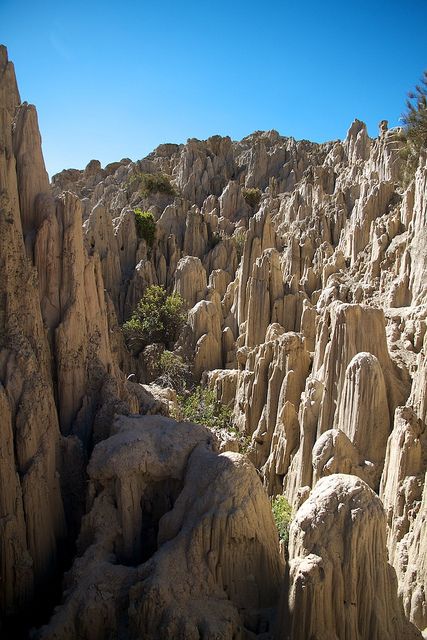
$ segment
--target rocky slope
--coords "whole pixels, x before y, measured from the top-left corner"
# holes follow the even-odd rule
[[[318,144],[281,137],[277,132],[257,132],[239,142],[217,136],[204,141],[190,140],[184,145],[162,145],[142,161],[121,160],[104,168],[93,159],[84,171],[66,170],[47,181],[35,108],[20,101],[13,68],[4,47],[0,49],[0,301],[0,616],[6,637],[23,637],[31,625],[42,640],[121,638],[337,638],[348,640],[427,637],[427,482],[427,160],[422,156],[412,184],[401,188],[400,138],[382,122],[378,139],[369,138],[364,123],[355,120],[344,141]],[[120,329],[150,283],[179,292],[189,305],[188,321],[176,348],[190,359],[195,379],[210,385],[221,401],[233,407],[233,422],[249,444],[244,455],[229,452],[238,442],[218,442],[208,429],[153,414],[167,414],[175,393],[151,385],[143,353],[137,359],[126,350]],[[288,553],[281,552],[267,497],[285,493],[294,510]],[[152,248],[138,234],[133,211],[136,207],[153,212],[157,227]],[[166,177],[172,189],[141,189],[144,175]]]

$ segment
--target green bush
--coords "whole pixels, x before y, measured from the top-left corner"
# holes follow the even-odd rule
[[[290,523],[292,519],[292,509],[287,499],[284,495],[278,495],[273,498],[271,503],[273,516],[279,535],[279,539],[286,544],[288,543]]]
[[[138,208],[134,210],[135,220],[137,232],[138,237],[144,239],[149,247],[152,248],[154,243],[156,227],[156,223],[154,217],[152,213],[148,211],[143,211]]]
[[[169,296],[163,286],[153,285],[148,287],[129,320],[123,324],[122,330],[128,348],[136,355],[146,346],[153,343],[160,343],[168,347],[172,346],[176,340],[186,320],[185,302],[181,296],[175,293]]]
[[[406,112],[402,115],[403,127],[403,145],[401,153],[404,160],[403,181],[405,187],[414,177],[418,164],[420,152],[427,149],[427,71],[424,71],[420,84],[415,87],[415,91],[409,92],[406,104],[407,108]]]
[[[178,195],[171,183],[168,175],[161,173],[145,173],[138,171],[136,171],[129,176],[126,181],[127,189],[128,187],[133,194],[137,189],[143,198],[156,193],[161,193],[173,196]]]
[[[234,429],[232,422],[232,410],[228,407],[217,400],[214,392],[208,389],[198,386],[190,395],[179,397],[180,419],[196,423],[201,424],[215,430],[225,429],[229,431]]]
[[[261,200],[261,193],[260,189],[256,188],[242,188],[242,194],[247,204],[253,209],[257,208]]]
[[[146,197],[151,194],[160,193],[173,196],[177,194],[170,181],[169,177],[165,174],[161,173],[147,173],[137,172],[128,177],[128,186],[134,185],[136,184],[142,197]]]
[[[239,445],[240,453],[246,453],[251,439],[239,432],[234,426],[232,420],[232,408],[220,402],[216,397],[215,392],[199,385],[190,393],[178,396],[178,410],[172,417],[178,420],[192,422],[203,425],[211,429],[215,432],[225,431],[237,438]]]
[[[160,376],[157,381],[160,385],[170,387],[174,389],[179,393],[183,393],[189,383],[191,376],[190,367],[180,356],[175,353],[168,350],[164,350],[159,359]]]

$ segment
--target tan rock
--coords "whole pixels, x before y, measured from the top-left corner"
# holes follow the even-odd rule
[[[339,400],[337,412],[335,419],[335,425],[346,434],[364,460],[373,463],[374,467],[370,484],[374,490],[378,488],[384,462],[387,442],[390,431],[390,419],[385,381],[378,359],[370,353],[360,352],[354,356],[347,367],[343,389]]]
[[[240,186],[236,181],[230,181],[223,191],[219,199],[219,215],[229,220],[234,220],[242,218],[249,213],[249,208],[243,197]]]
[[[65,534],[64,514],[59,482],[60,461],[59,456],[60,435],[50,371],[50,353],[42,318],[36,272],[26,256],[22,227],[29,233],[34,230],[36,190],[47,185],[43,176],[44,167],[41,163],[40,136],[35,130],[37,122],[34,107],[23,106],[14,130],[14,144],[12,140],[12,121],[19,97],[12,64],[8,62],[6,49],[0,46],[0,133],[2,141],[0,152],[0,178],[2,186],[0,224],[0,453],[0,529],[0,619],[6,614],[19,614],[55,575],[58,547]],[[24,207],[21,226],[20,201]]]
[[[275,249],[268,249],[263,252],[262,256],[255,261],[247,286],[248,311],[247,315],[246,346],[251,348],[264,342],[267,328],[269,324],[277,322],[283,324],[283,299],[284,295],[283,278],[280,266],[279,255]]]
[[[424,637],[427,631],[426,593],[427,589],[427,567],[425,550],[427,543],[427,529],[426,525],[427,513],[427,477],[425,476],[423,482],[424,486],[421,503],[408,535],[402,541],[400,548],[401,557],[397,570],[399,581],[399,594],[401,595],[406,615],[422,632]],[[410,503],[412,495],[408,494],[408,502]]]
[[[42,218],[42,212],[37,211],[36,200],[39,194],[48,192],[49,186],[49,180],[45,167],[41,149],[41,138],[38,127],[37,113],[34,106],[24,103],[19,106],[15,117],[13,131],[13,150],[17,164],[17,185],[20,196],[20,209],[24,236],[38,226]]]
[[[361,160],[367,160],[369,155],[370,147],[370,141],[368,137],[366,126],[363,122],[355,119],[352,124],[347,133],[347,136],[343,146],[347,154],[349,162],[353,163],[360,159]]]
[[[203,256],[206,250],[208,239],[208,230],[204,218],[197,207],[193,207],[187,214],[183,249],[185,254],[199,258]]]
[[[327,431],[319,437],[314,446],[312,453],[313,477],[313,487],[321,477],[338,473],[356,475],[371,485],[374,466],[371,462],[364,460],[359,451],[345,433],[339,429],[333,429]]]
[[[114,232],[112,220],[109,214],[101,203],[93,208],[93,209],[84,225],[85,234],[89,247],[90,252],[96,251],[101,261],[102,274],[105,287],[116,306],[117,310],[119,309],[119,300],[120,286],[122,278],[119,250]]]
[[[96,640],[108,632],[117,633],[125,619],[129,624],[129,637],[166,638],[190,638],[202,627],[207,637],[228,638],[232,635],[242,636],[242,629],[254,621],[260,608],[272,606],[276,603],[283,567],[270,507],[253,466],[241,456],[231,453],[219,455],[213,451],[210,433],[204,427],[153,416],[122,418],[115,422],[115,435],[95,447],[89,467],[91,482],[92,508],[84,519],[79,541],[79,554],[67,579],[68,587],[64,604],[58,607],[51,621],[36,635],[41,640],[74,638]],[[126,559],[127,567],[117,563]]]
[[[138,630],[149,638],[156,638],[160,627],[165,638],[192,637],[201,624],[207,637],[227,638],[239,632],[238,610],[244,626],[250,624],[250,611],[275,604],[282,570],[277,538],[269,506],[253,467],[238,454],[226,452],[217,458],[199,446],[191,456],[184,489],[171,512],[161,520],[158,541],[169,541],[161,550],[154,564],[154,573],[131,591],[132,610],[131,620]],[[171,575],[181,575],[187,566],[192,567],[190,578],[183,582],[169,579]],[[263,528],[258,528],[249,513],[265,519]],[[194,488],[202,477],[202,488],[197,490],[200,498],[194,497]],[[164,592],[165,579],[171,584],[170,593]],[[211,529],[212,542],[205,537]],[[193,521],[191,529],[184,523]],[[251,551],[244,549],[249,541]],[[230,497],[229,489],[232,485],[234,489]]]
[[[337,302],[330,306],[330,314],[326,314],[324,322],[319,325],[318,335],[319,345],[317,349],[313,367],[314,372],[319,371],[325,389],[319,419],[318,436],[333,423],[335,411],[335,402],[341,398],[345,381],[345,372],[351,360],[357,353],[366,352],[373,354],[378,360],[385,380],[390,417],[392,416],[395,408],[402,400],[407,392],[397,376],[390,359],[386,342],[383,314],[381,310],[357,305],[341,304]]]
[[[206,294],[207,282],[206,272],[199,258],[192,256],[186,256],[178,262],[175,274],[175,280],[174,291],[182,296],[190,309],[198,302],[204,298]]]
[[[204,371],[221,368],[222,364],[222,343],[221,320],[220,313],[217,306],[214,302],[202,300],[193,307],[188,316],[188,321],[192,331],[192,336],[195,346],[195,353],[193,367],[196,378],[199,378]]]
[[[414,298],[414,304],[425,304],[427,300],[427,292],[426,279],[425,275],[427,271],[426,232],[427,184],[427,166],[425,163],[424,166],[420,166],[416,174],[415,181],[415,191],[412,222],[413,230],[413,237],[410,250],[412,262],[411,263],[411,280],[410,285]]]
[[[238,265],[237,262],[237,255],[235,246],[233,242],[230,238],[221,238],[207,254],[203,260],[203,264],[209,276],[212,271],[220,269],[227,272],[232,279],[234,276]]]
[[[215,269],[210,273],[209,280],[209,287],[216,290],[219,294],[222,299],[226,292],[227,288],[231,281],[231,277],[228,271],[221,269]]]
[[[282,333],[283,330],[278,331],[278,325],[273,325],[266,333],[271,340],[248,352],[245,368],[240,374],[238,380],[234,418],[237,428],[248,435],[252,435],[255,449],[255,462],[257,467],[264,467],[262,471],[269,492],[276,492],[278,478],[283,479],[284,467],[289,459],[289,452],[276,456],[276,444],[284,430],[292,448],[295,429],[294,414],[298,412],[301,396],[310,365],[310,358],[300,335],[293,333]],[[286,403],[292,403],[293,411],[286,411]],[[287,432],[291,428],[292,438]]]
[[[289,549],[290,559],[289,623],[290,629],[289,636],[286,627],[286,605],[283,598],[277,638],[305,639],[311,637],[340,638],[344,640],[359,640],[421,638],[419,631],[407,621],[397,597],[397,583],[395,573],[387,561],[385,518],[380,500],[362,480],[353,476],[337,474],[320,480],[310,496],[299,509],[291,525]]]
[[[425,612],[425,590],[427,575],[424,554],[421,552],[425,518],[427,513],[423,489],[425,494],[425,460],[427,445],[424,426],[410,407],[399,407],[396,411],[394,426],[388,442],[386,459],[380,489],[380,495],[383,501],[388,523],[388,543],[390,559],[397,572],[399,580],[399,592],[403,600],[406,614],[422,631],[427,626]]]
[[[234,406],[238,376],[238,370],[224,370],[218,369],[207,372],[206,381],[208,387],[214,391],[217,398],[223,405]]]
[[[136,231],[135,218],[134,214],[132,210],[124,210],[119,217],[113,220],[114,234],[116,237],[121,268],[124,277],[130,277],[131,274],[137,262],[136,254],[138,246],[138,240]]]
[[[130,374],[141,371],[125,348],[119,324],[129,317],[148,285],[178,286],[193,308],[179,346],[194,361],[194,370],[234,412],[235,426],[252,439],[248,452],[269,494],[285,493],[294,508],[311,501],[309,488],[327,487],[336,472],[357,475],[377,490],[381,473],[380,493],[386,507],[388,552],[399,581],[398,594],[408,618],[426,633],[426,416],[426,179],[425,153],[406,192],[401,186],[402,164],[400,130],[382,127],[378,139],[370,140],[364,123],[355,120],[344,141],[318,144],[281,137],[276,131],[256,132],[238,142],[216,136],[204,141],[192,139],[184,145],[162,145],[140,162],[124,159],[103,169],[95,159],[83,170],[67,170],[54,177],[51,193],[41,153],[36,113],[32,105],[21,105],[13,70],[4,48],[0,48],[0,207],[0,483],[0,614],[18,612],[53,579],[58,549],[64,534],[64,504],[70,541],[76,537],[85,508],[85,453],[109,441],[115,414],[141,410],[153,414],[176,410],[175,392],[126,381],[118,366]],[[147,469],[91,481],[77,559],[66,579],[68,593],[48,632],[58,640],[128,635],[155,637],[159,627],[165,637],[253,637],[270,631],[269,614],[255,611],[259,589],[270,589],[252,551],[270,526],[254,526],[252,496],[259,492],[241,458],[217,455],[199,445],[189,453],[177,479],[147,480],[153,461],[129,438]],[[295,638],[309,628],[316,637],[412,637],[395,605],[393,577],[385,565],[378,504],[361,480],[340,480],[319,509],[309,505],[317,533],[308,535],[308,520],[299,520],[301,545],[290,598],[303,613],[293,621]],[[139,172],[168,175],[179,195],[140,194],[137,177]],[[153,248],[136,235],[134,208],[151,210],[157,223]],[[160,515],[182,529],[156,552],[155,534]],[[242,185],[263,190],[257,213],[249,208],[242,196]],[[237,437],[221,441],[221,451],[238,449]],[[341,597],[355,583],[356,606]],[[181,488],[183,506],[170,510]],[[243,546],[236,548],[235,539],[244,529]],[[217,516],[200,516],[206,504]],[[185,472],[193,483],[182,490]],[[128,563],[148,559],[136,568],[119,563]],[[252,607],[243,612],[240,594]],[[143,531],[149,551],[139,544]],[[328,513],[339,503],[330,524]],[[192,513],[191,527],[182,512]],[[120,444],[120,461],[128,458]],[[350,548],[354,564],[345,561]],[[272,518],[256,507],[266,522]]]
[[[240,274],[238,298],[239,296],[237,322],[239,325],[246,320],[249,301],[247,297],[247,283],[252,271],[253,266],[257,258],[259,258],[265,249],[275,247],[275,233],[272,227],[271,218],[269,214],[266,210],[262,210],[251,219],[249,229],[245,241]]]

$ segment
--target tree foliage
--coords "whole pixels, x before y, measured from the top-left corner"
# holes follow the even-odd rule
[[[420,152],[427,149],[427,71],[424,71],[420,84],[416,85],[415,90],[408,93],[408,98],[406,102],[406,112],[402,115],[402,119],[404,127],[403,135],[405,144],[403,148],[402,154],[405,160],[404,181],[406,185],[413,177],[418,164]]]
[[[122,327],[123,333],[127,346],[134,354],[138,354],[147,344],[160,343],[167,347],[171,347],[177,339],[180,332],[186,320],[185,302],[179,294],[175,293],[168,295],[163,286],[153,285],[148,287],[129,320]]]

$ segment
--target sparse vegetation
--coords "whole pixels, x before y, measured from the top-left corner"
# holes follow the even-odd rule
[[[242,188],[242,194],[246,202],[252,209],[256,209],[260,203],[262,194],[259,188]]]
[[[144,239],[150,249],[153,247],[155,237],[156,225],[153,214],[148,211],[143,211],[137,207],[134,211],[136,226],[138,237]]]
[[[129,320],[122,327],[124,338],[129,349],[137,356],[145,346],[154,343],[162,344],[169,349],[177,339],[186,319],[185,303],[182,297],[176,293],[169,295],[163,287],[156,285],[148,287]]]
[[[164,345],[159,343],[153,343],[145,346],[139,356],[144,372],[144,378],[145,382],[150,383],[160,378],[162,372],[160,364],[161,357],[165,349]]]
[[[170,387],[179,393],[183,393],[189,384],[191,379],[191,373],[189,365],[185,362],[183,358],[177,354],[168,350],[164,350],[159,359],[160,372],[160,376],[157,382],[163,386]]]
[[[272,499],[271,503],[274,520],[279,534],[279,539],[286,544],[288,543],[289,535],[289,529],[292,518],[292,509],[287,499],[284,495],[277,495]]]
[[[141,197],[146,197],[152,194],[159,193],[174,196],[176,192],[170,181],[169,177],[165,174],[161,173],[147,173],[137,172],[132,175],[128,181],[129,185],[137,184]]]
[[[246,237],[244,233],[240,232],[233,236],[234,244],[235,244],[238,261],[240,263],[243,254],[245,239]]]
[[[427,71],[424,71],[420,84],[415,86],[415,91],[408,93],[408,98],[406,102],[407,109],[401,118],[404,126],[403,133],[403,138],[404,144],[401,152],[405,162],[402,180],[405,187],[413,178],[418,165],[419,158],[421,150],[427,150]]]
[[[215,430],[219,430],[224,429],[228,431],[233,429],[232,420],[232,413],[231,409],[216,399],[214,392],[201,386],[197,386],[190,394],[179,398],[179,403],[181,415],[180,419],[201,424]]]
[[[232,421],[232,408],[220,402],[213,391],[201,386],[198,386],[189,393],[178,396],[178,410],[173,417],[178,420],[192,422],[206,426],[219,434],[222,431],[226,431],[238,439],[240,452],[245,453],[249,445],[250,439],[235,428]]]

